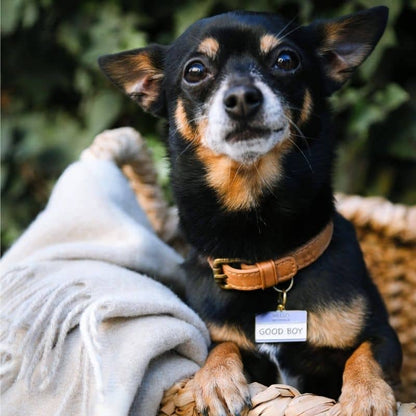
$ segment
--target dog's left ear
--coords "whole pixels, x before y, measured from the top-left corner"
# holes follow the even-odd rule
[[[383,6],[379,6],[333,20],[323,21],[311,24],[308,29],[313,30],[317,44],[317,52],[321,59],[327,79],[326,92],[329,95],[333,92],[338,89],[348,80],[355,69],[367,58],[374,48],[384,32],[386,26],[388,15],[388,8]]]
[[[151,113],[156,116],[163,117],[165,112],[165,104],[163,95],[161,90],[164,73],[164,65],[165,55],[167,47],[159,45],[152,45],[148,47],[131,50],[114,54],[102,56],[98,60],[100,68],[104,73],[114,84],[125,92],[129,97],[135,101],[146,111]]]

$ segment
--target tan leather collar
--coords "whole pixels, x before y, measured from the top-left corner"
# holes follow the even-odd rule
[[[269,288],[290,279],[296,275],[297,271],[308,266],[321,256],[328,246],[331,240],[333,232],[333,222],[331,221],[318,235],[299,248],[278,259],[259,262],[254,264],[247,264],[246,260],[236,259],[209,258],[208,261],[213,271],[215,279],[221,288],[246,291]],[[241,268],[236,268],[229,265],[239,263]]]

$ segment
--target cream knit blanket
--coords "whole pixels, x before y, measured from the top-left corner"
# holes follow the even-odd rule
[[[86,159],[69,166],[56,185],[46,208],[1,260],[1,331],[0,336],[1,370],[1,415],[109,415],[113,416],[130,415],[151,416],[156,414],[164,391],[177,381],[193,374],[205,360],[209,338],[203,322],[168,287],[180,290],[183,278],[179,265],[181,257],[156,236],[122,173],[113,161]]]

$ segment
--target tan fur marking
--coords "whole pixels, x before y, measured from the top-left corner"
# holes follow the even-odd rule
[[[260,42],[260,49],[262,53],[266,55],[267,54],[280,44],[280,40],[274,36],[270,34],[266,34],[261,37]]]
[[[215,154],[208,148],[201,146],[197,150],[199,158],[204,164],[207,170],[206,176],[208,183],[216,192],[221,202],[228,210],[233,211],[243,209],[249,209],[256,206],[261,195],[267,187],[271,187],[281,174],[279,160],[281,156],[281,145],[277,145],[275,148],[251,165],[243,165],[238,163],[226,156]]]
[[[382,378],[382,371],[379,364],[375,360],[371,350],[371,346],[369,342],[364,342],[358,347],[347,361],[345,367],[343,378],[347,380],[351,379],[359,380],[364,383],[368,377]]]
[[[198,52],[202,53],[212,59],[214,59],[216,56],[218,52],[219,48],[219,44],[217,40],[211,37],[208,37],[203,40],[200,44],[198,50]]]
[[[354,300],[350,305],[338,304],[334,304],[317,312],[308,312],[308,342],[314,346],[319,347],[347,348],[354,346],[361,331],[363,326],[366,312],[366,305],[364,299],[360,297]]]
[[[236,328],[232,327],[228,325],[219,326],[214,324],[208,324],[208,326],[212,341],[217,343],[226,341],[230,341],[234,343],[243,349],[250,350],[254,350],[255,346],[252,341],[249,340],[242,331]]]
[[[395,414],[395,400],[393,392],[390,386],[384,381],[382,369],[375,359],[371,350],[371,343],[365,342],[358,347],[347,361],[344,369],[342,393],[339,400],[342,408],[342,414],[346,416],[389,415]]]
[[[185,110],[183,105],[183,101],[179,98],[175,113],[175,123],[178,130],[183,137],[187,140],[191,142],[197,140],[198,136],[189,124],[187,118]]]
[[[302,108],[299,120],[299,124],[304,124],[309,118],[312,112],[313,107],[313,103],[312,98],[310,91],[306,89]]]

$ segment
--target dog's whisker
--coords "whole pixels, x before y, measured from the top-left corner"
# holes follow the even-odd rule
[[[177,160],[193,146],[195,144],[192,142],[190,142],[176,157],[176,161]]]
[[[317,139],[316,137],[308,136],[307,136],[303,134],[297,134],[294,132],[292,132],[292,136],[301,138],[302,139],[308,139],[304,142],[309,145],[308,141],[316,141]],[[308,147],[309,149],[309,146]]]
[[[300,137],[304,142],[307,147],[309,155],[310,153],[310,147],[307,138],[302,131],[296,124],[296,123],[291,120],[287,115],[284,115],[285,118],[289,123],[299,134],[300,135],[297,135],[292,132],[290,134],[296,137]],[[302,154],[310,167],[312,172],[313,172],[313,170],[309,161],[306,156],[302,150],[290,136],[289,137],[290,142],[295,145]]]
[[[257,175],[273,197],[277,200],[278,200],[277,196],[276,196],[272,187],[268,182],[263,179],[263,177],[259,171],[257,165],[255,165],[255,168]]]
[[[283,27],[284,28],[280,30],[276,36],[278,39],[282,33],[298,18],[298,14],[297,14]]]
[[[263,219],[259,214],[257,207],[253,209],[255,210],[254,211],[256,220],[257,227],[259,234],[261,231],[261,222],[264,225],[266,225],[264,220]]]
[[[295,134],[292,132],[289,138],[292,143],[296,145],[296,146],[303,155],[306,160],[307,160],[309,165],[310,165],[309,159],[307,159],[307,157],[305,153],[302,150],[296,143],[296,140],[292,138],[294,137],[298,137],[301,139],[302,139],[306,146],[308,155],[310,156],[311,155],[311,151],[309,143],[307,139],[299,129],[300,135]],[[294,125],[295,128],[298,128],[296,127],[298,126]],[[313,173],[312,167],[311,170]]]
[[[240,170],[243,166],[242,164],[239,164],[237,169],[231,182],[230,185],[232,185],[236,179]],[[231,164],[230,166],[230,175],[231,173]]]
[[[288,37],[289,35],[302,28],[304,26],[300,25],[296,27],[288,32],[284,34],[284,36],[279,39],[281,41]]]
[[[288,104],[287,108],[291,110],[298,111],[296,112],[301,112],[302,110],[302,108],[297,107],[293,106],[289,106]],[[315,117],[318,118],[320,117],[320,115],[313,111],[312,110],[309,114],[309,116]]]
[[[302,138],[304,142],[308,149],[309,154],[310,152],[310,147],[307,138],[299,127],[299,126],[296,125],[288,116],[284,115],[284,116],[289,123],[299,134],[294,136]]]
[[[305,160],[308,166],[311,171],[311,173],[314,173],[312,166],[309,160],[305,154],[302,150],[296,143],[296,142],[289,137],[288,138],[288,139],[299,151]]]
[[[200,121],[208,119],[208,116],[206,115],[201,115],[203,116],[199,116],[189,120],[189,123],[199,122]]]

